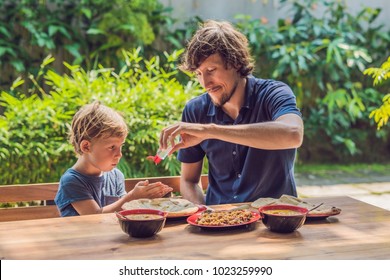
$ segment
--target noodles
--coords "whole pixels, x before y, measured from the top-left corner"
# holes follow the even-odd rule
[[[251,212],[247,210],[235,210],[231,211],[204,211],[195,222],[200,225],[216,226],[237,225],[245,223],[250,221],[253,216]]]

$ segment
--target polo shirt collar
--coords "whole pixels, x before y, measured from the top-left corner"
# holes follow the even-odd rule
[[[252,99],[251,97],[253,96],[254,88],[256,81],[256,80],[253,75],[249,75],[247,78],[247,81],[245,91],[245,98],[244,103],[242,107],[245,108],[251,109],[252,107],[252,105],[250,101]]]
[[[216,114],[216,107],[212,101],[211,100],[210,96],[209,96],[207,92],[208,97],[207,95],[207,98],[210,99],[208,111],[207,116],[215,116]]]
[[[247,81],[245,89],[245,99],[242,108],[246,108],[250,109],[251,108],[250,99],[253,93],[253,89],[255,82],[255,78],[251,75],[247,77]],[[209,106],[207,116],[215,116],[216,114],[217,107],[215,106],[213,102],[211,102],[210,101]],[[210,100],[211,101],[211,99],[208,95],[208,97]]]

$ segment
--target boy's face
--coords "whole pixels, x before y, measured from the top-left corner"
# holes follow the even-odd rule
[[[90,165],[102,172],[106,172],[111,170],[117,166],[122,156],[121,150],[126,138],[127,137],[109,137],[111,138],[96,139],[89,143],[89,150],[83,154],[83,155]]]

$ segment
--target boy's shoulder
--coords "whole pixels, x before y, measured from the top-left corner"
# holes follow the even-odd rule
[[[106,179],[108,178],[115,181],[120,181],[124,180],[124,174],[117,168],[115,168],[110,171],[104,173],[104,175]]]
[[[124,176],[123,172],[118,169],[119,168],[115,168],[113,169],[107,173],[114,175],[116,177],[124,177]]]
[[[124,180],[124,175],[119,169],[115,168],[110,171],[104,173],[103,177],[97,176],[89,176],[81,173],[72,168],[70,168],[61,176],[60,183],[63,184],[79,182],[84,182],[97,183],[103,181],[103,180],[120,181]]]
[[[71,168],[68,168],[63,174],[60,179],[60,184],[66,184],[75,182],[79,181],[80,178],[84,176],[83,175],[75,170]]]
[[[66,170],[61,177],[61,180],[63,180],[71,178],[78,177],[78,175],[81,173],[76,172],[74,169],[70,168]]]

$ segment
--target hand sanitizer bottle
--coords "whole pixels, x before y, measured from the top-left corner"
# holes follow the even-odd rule
[[[158,164],[167,157],[170,152],[171,152],[172,148],[170,141],[166,149],[159,148],[155,156],[148,156],[147,159],[152,160],[156,165]],[[180,141],[180,137],[177,137],[175,142],[176,142]]]
[[[153,160],[156,165],[158,164],[167,157],[169,153],[172,149],[170,143],[166,149],[163,149],[159,148]]]

